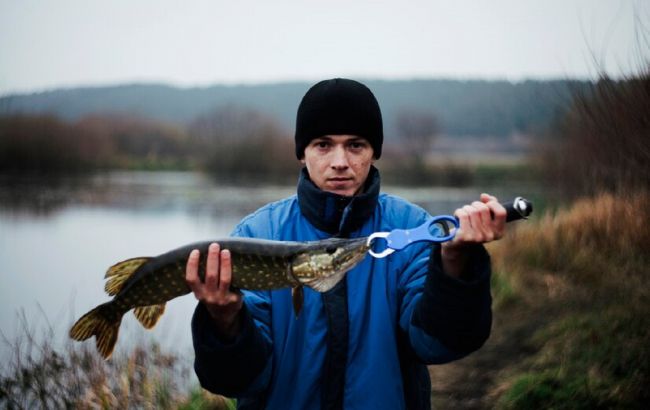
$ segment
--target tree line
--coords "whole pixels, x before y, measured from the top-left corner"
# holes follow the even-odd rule
[[[45,176],[86,173],[112,169],[152,169],[201,170],[218,179],[237,180],[249,183],[257,181],[293,182],[300,165],[295,156],[292,133],[282,127],[276,119],[250,108],[228,105],[213,110],[197,117],[186,126],[122,114],[88,115],[76,121],[66,121],[50,114],[17,114],[0,117],[0,174]],[[437,119],[428,112],[400,112],[397,119],[404,143],[387,148],[386,156],[401,160],[405,157],[413,157],[410,163],[417,164],[410,170],[423,171],[426,154],[439,129]]]
[[[587,88],[589,81],[566,80],[526,81],[519,82],[474,80],[421,79],[417,80],[362,80],[375,94],[382,108],[386,138],[391,139],[398,135],[398,113],[402,111],[425,112],[437,116],[441,134],[452,136],[488,136],[507,137],[515,133],[529,133],[543,127],[570,102],[572,90]],[[76,121],[94,112],[120,112],[137,113],[143,117],[186,126],[197,117],[218,107],[231,106],[248,107],[276,119],[281,127],[292,130],[295,124],[296,107],[311,84],[302,82],[248,85],[219,85],[197,88],[179,88],[156,84],[140,84],[55,90],[33,94],[0,96],[0,115],[15,113],[52,113],[68,121]]]
[[[236,107],[224,107],[198,117],[186,127],[131,115],[117,114],[103,115],[95,114],[84,117],[76,121],[65,121],[53,115],[39,114],[19,114],[0,117],[0,173],[12,175],[51,176],[89,173],[113,169],[198,170],[205,171],[217,177],[253,180],[260,178],[264,180],[281,178],[297,168],[296,161],[289,136],[274,120],[255,111]]]
[[[110,169],[167,169],[200,170],[221,179],[251,182],[293,182],[300,165],[295,157],[291,132],[277,119],[255,109],[236,105],[224,105],[200,115],[184,125],[145,118],[131,114],[90,114],[75,120],[65,120],[49,114],[9,114],[0,117],[0,174],[60,175],[72,173],[77,174]],[[650,116],[650,68],[636,75],[616,81],[604,75],[588,87],[575,88],[568,108],[557,113],[550,122],[536,131],[539,136],[532,160],[543,179],[552,187],[570,195],[577,195],[605,190],[611,191],[650,186]],[[457,164],[433,165],[425,158],[443,127],[439,116],[427,109],[405,108],[395,111],[391,120],[395,125],[396,139],[387,139],[385,153],[380,163],[385,176],[401,183],[409,179],[411,183],[463,185],[474,182],[471,168]]]

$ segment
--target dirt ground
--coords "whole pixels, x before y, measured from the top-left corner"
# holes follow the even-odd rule
[[[534,352],[532,347],[525,340],[544,324],[544,315],[538,315],[531,319],[530,311],[515,308],[511,309],[502,309],[494,314],[491,336],[481,349],[462,359],[445,365],[430,366],[429,370],[432,381],[432,409],[489,409],[493,408],[500,394],[504,391],[506,387],[501,380],[526,358]]]

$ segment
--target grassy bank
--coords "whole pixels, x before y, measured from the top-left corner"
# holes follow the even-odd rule
[[[647,192],[628,195],[604,195],[575,202],[569,209],[547,213],[536,220],[521,224],[503,240],[490,246],[494,262],[495,276],[493,286],[496,304],[497,332],[510,338],[517,337],[519,346],[512,353],[518,360],[505,357],[490,390],[491,405],[503,409],[548,408],[586,409],[599,408],[641,408],[650,398],[647,388],[650,377],[650,286],[647,280],[650,252],[650,231],[645,224],[650,218],[647,204],[650,196]]]
[[[64,408],[87,409],[155,409],[230,410],[235,408],[234,401],[208,393],[190,381],[193,372],[191,360],[177,355],[166,353],[156,343],[136,347],[127,353],[114,355],[110,360],[104,361],[95,351],[94,343],[79,344],[69,341],[63,349],[53,347],[52,334],[35,336],[30,330],[27,319],[22,318],[23,332],[12,341],[4,340],[13,357],[4,362],[0,374],[0,409],[57,409]]]

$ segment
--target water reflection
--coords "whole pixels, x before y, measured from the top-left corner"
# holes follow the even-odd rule
[[[270,186],[257,188],[252,188],[229,185],[217,186],[208,178],[198,173],[190,172],[113,172],[87,177],[74,177],[42,180],[33,178],[0,178],[0,210],[4,213],[28,214],[32,217],[46,217],[70,206],[111,207],[109,208],[155,211],[211,212],[233,214],[252,211],[264,203],[292,193],[293,187]],[[245,208],[232,208],[244,204]]]
[[[34,323],[51,323],[58,343],[65,341],[68,328],[75,318],[108,298],[103,292],[103,275],[107,267],[129,257],[156,255],[190,242],[227,236],[241,218],[265,203],[294,194],[294,186],[248,187],[216,184],[197,173],[181,172],[117,172],[84,179],[68,179],[44,186],[32,180],[0,180],[0,329],[10,340],[18,328],[17,313],[21,308]],[[153,333],[144,332],[128,313],[118,344],[118,350],[144,337],[151,337],[170,349],[189,350],[190,344],[189,322],[195,303],[191,295],[171,301],[165,315]],[[384,191],[399,195],[419,204],[432,213],[448,213],[463,203],[477,198],[481,190],[474,188],[459,189],[386,187]],[[0,360],[6,353],[4,344],[0,349]],[[498,195],[509,196],[507,192],[494,192]]]

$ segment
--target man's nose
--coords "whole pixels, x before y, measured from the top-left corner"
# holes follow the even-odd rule
[[[332,152],[331,167],[339,169],[348,167],[348,161],[347,154],[344,147],[337,146]]]

